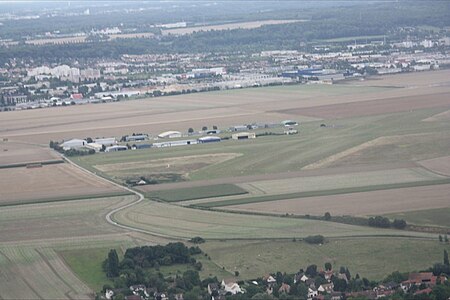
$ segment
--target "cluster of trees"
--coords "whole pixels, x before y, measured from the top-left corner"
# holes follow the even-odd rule
[[[161,266],[168,266],[176,264],[191,264],[197,270],[202,270],[202,263],[197,261],[191,256],[203,253],[199,247],[187,247],[182,243],[170,243],[164,246],[159,245],[155,246],[147,246],[131,248],[126,251],[123,259],[119,261],[117,253],[115,249],[110,250],[108,257],[103,263],[103,269],[109,278],[113,278],[119,287],[124,287],[135,284],[147,282],[150,274],[149,269],[154,269],[158,270]]]
[[[55,141],[50,141],[49,143],[49,147],[65,155],[70,157],[73,156],[79,156],[90,155],[95,154],[95,150],[91,149],[85,149],[81,150],[73,149],[65,150],[61,147],[59,143]]]
[[[388,218],[380,216],[375,216],[377,217],[370,217],[368,221],[368,225],[373,227],[388,228],[392,227],[398,229],[404,229],[407,225],[406,221],[401,219],[395,219],[391,222]]]

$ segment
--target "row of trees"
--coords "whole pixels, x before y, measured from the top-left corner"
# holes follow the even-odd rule
[[[49,147],[67,156],[79,156],[90,155],[95,154],[95,150],[91,149],[87,149],[83,150],[72,149],[64,150],[58,142],[54,141],[50,141],[49,143]]]
[[[388,228],[392,227],[398,229],[404,229],[407,225],[406,221],[401,219],[395,219],[391,222],[388,218],[380,216],[375,216],[377,217],[370,217],[368,221],[368,225],[373,227]]]

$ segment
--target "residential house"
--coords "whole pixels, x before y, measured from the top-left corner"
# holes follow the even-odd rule
[[[318,291],[319,293],[324,294],[324,293],[329,294],[332,292],[333,292],[334,285],[333,283],[329,283],[327,284],[323,284],[319,286]]]
[[[227,280],[223,279],[221,283],[221,288],[227,293],[234,295],[238,293],[243,293],[243,292],[238,284],[233,280]]]
[[[114,292],[112,290],[108,290],[108,288],[105,292],[105,297],[107,300],[111,300],[114,295]]]
[[[218,295],[219,293],[219,288],[218,284],[214,283],[210,283],[209,285],[208,283],[208,291],[209,295],[213,296],[213,297]]]
[[[291,289],[291,286],[288,284],[282,283],[282,284],[278,291],[280,294],[283,293],[289,294]]]
[[[312,299],[318,296],[318,292],[316,288],[314,287],[309,287],[308,290],[308,292],[307,296],[308,300]]]

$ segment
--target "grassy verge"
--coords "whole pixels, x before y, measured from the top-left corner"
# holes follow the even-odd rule
[[[167,190],[151,192],[145,194],[147,198],[169,202],[185,201],[190,200],[208,198],[221,197],[226,196],[239,195],[248,193],[247,191],[238,186],[231,184],[220,184],[218,185],[204,186],[178,189],[174,190]]]
[[[358,187],[351,188],[335,189],[316,191],[312,191],[275,195],[261,196],[227,200],[197,204],[191,206],[203,207],[207,208],[228,206],[245,204],[262,202],[300,198],[344,194],[364,192],[383,190],[412,187],[445,184],[450,183],[449,177],[444,179],[415,182],[388,184]]]
[[[404,219],[410,224],[420,225],[425,226],[434,226],[445,227],[450,228],[450,208],[442,208],[438,209],[434,209],[422,210],[406,212],[391,214],[386,214],[385,216],[391,219],[397,218],[398,219]]]

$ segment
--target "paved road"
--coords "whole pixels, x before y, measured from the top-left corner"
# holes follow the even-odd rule
[[[134,227],[121,224],[113,220],[113,215],[120,211],[138,204],[145,199],[143,194],[139,192],[124,186],[102,177],[93,172],[90,171],[74,163],[63,155],[61,155],[64,160],[68,163],[77,168],[83,172],[90,174],[98,178],[122,189],[132,193],[137,196],[137,200],[132,202],[116,208],[112,210],[107,214],[105,218],[108,223],[114,226],[124,229],[136,232],[147,234],[158,237],[167,238],[173,238],[168,236],[150,231],[139,228]],[[181,238],[177,237],[176,239],[180,240]]]

